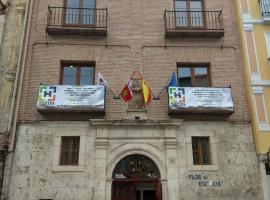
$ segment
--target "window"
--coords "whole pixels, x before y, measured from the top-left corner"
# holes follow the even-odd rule
[[[179,27],[186,27],[186,26],[195,28],[198,27],[202,27],[204,23],[203,22],[203,0],[174,0],[176,15],[176,26]]]
[[[267,51],[267,57],[269,63],[270,61],[270,32],[265,32],[265,39]]]
[[[196,165],[210,165],[210,152],[209,137],[192,137],[192,142],[193,160],[193,164]]]
[[[209,67],[204,65],[198,65],[194,66],[188,65],[184,65],[180,64],[182,65],[178,65],[178,82],[179,86],[184,87],[206,87],[210,86],[210,76]]]
[[[63,85],[93,85],[94,83],[94,70],[95,68],[93,63],[85,64],[64,63],[62,63],[62,64],[61,83]]]
[[[65,0],[65,24],[74,25],[93,25],[95,21],[95,0]]]
[[[61,150],[60,161],[60,165],[78,165],[79,161],[79,155],[80,137],[78,136],[65,136],[61,137]]]

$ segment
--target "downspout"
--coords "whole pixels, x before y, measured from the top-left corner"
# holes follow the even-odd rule
[[[19,56],[17,62],[16,74],[15,79],[14,87],[12,97],[11,107],[9,117],[7,131],[8,134],[10,134],[12,122],[12,120],[14,109],[16,97],[17,89],[18,88],[19,74],[22,56],[23,50],[24,40],[25,36],[25,32],[27,21],[28,9],[28,5],[25,12],[24,24],[23,22],[23,28],[20,40]],[[27,0],[26,6],[27,5],[29,0]]]
[[[9,118],[8,127],[8,133],[10,136],[9,155],[7,159],[7,165],[5,166],[5,170],[4,183],[3,187],[5,190],[5,192],[8,196],[9,188],[11,171],[11,167],[12,163],[14,150],[15,146],[16,136],[17,124],[19,107],[21,95],[22,86],[25,68],[26,62],[26,54],[28,49],[28,45],[31,25],[32,17],[33,4],[33,0],[27,0],[27,6],[25,14],[22,36],[21,36],[19,57],[17,65],[15,83],[13,92],[11,109]],[[13,114],[14,112],[14,118],[13,127],[12,125]],[[18,97],[16,101],[17,88],[18,90]],[[19,72],[20,74],[20,79],[19,76]],[[15,101],[16,103],[16,108],[15,105]],[[23,53],[23,58],[22,56]],[[21,71],[20,69],[21,66]],[[15,108],[15,113],[14,111]]]

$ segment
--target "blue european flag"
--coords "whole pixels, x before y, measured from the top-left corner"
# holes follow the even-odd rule
[[[177,85],[177,79],[175,71],[174,71],[171,76],[171,78],[167,86],[168,87],[176,87]]]

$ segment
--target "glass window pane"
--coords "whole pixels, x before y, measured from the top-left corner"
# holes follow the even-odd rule
[[[81,70],[80,73],[80,85],[93,85],[94,83],[94,68],[92,67],[81,67],[80,70]]]
[[[175,0],[175,10],[178,11],[186,11],[187,7],[187,1],[185,0]]]
[[[176,26],[187,26],[188,24],[188,16],[186,12],[184,11],[187,11],[187,4],[186,0],[179,0],[175,1],[175,16]]]
[[[193,86],[196,86],[205,87],[209,86],[208,71],[208,69],[204,67],[200,67],[198,68],[194,68],[194,81]]]
[[[203,141],[201,145],[202,147],[202,160],[203,164],[208,164],[209,163],[208,158],[208,143],[205,141]]]
[[[191,0],[190,3],[190,10],[193,11],[202,11],[202,4],[201,0]]]
[[[92,8],[95,8],[95,0],[84,0],[83,3],[82,7],[84,8],[82,14],[82,23],[87,25],[91,25],[94,24],[95,16],[95,10]]]
[[[80,0],[66,0],[66,7],[74,7],[78,8],[80,5]]]
[[[76,85],[77,68],[78,67],[71,66],[73,67],[67,66],[69,67],[64,67],[63,75],[63,79],[62,84],[65,85]]]
[[[79,9],[75,8],[73,8],[69,7],[65,9],[65,23],[68,24],[78,24],[79,22]]]
[[[179,67],[178,70],[178,78],[179,86],[184,87],[188,87],[192,86],[191,77],[191,68],[189,68]]]
[[[79,11],[80,10],[76,9],[80,7],[80,0],[66,0],[66,6],[67,8],[65,10],[65,23],[68,24],[78,24],[79,22]]]
[[[198,142],[197,138],[194,138],[193,136],[192,140],[192,144],[193,158],[193,164],[198,164],[199,163],[198,148]]]
[[[191,26],[195,27],[199,27],[203,26],[203,16],[201,10],[202,12],[202,2],[197,0],[192,0],[194,1],[190,1],[190,9],[192,12],[191,11],[190,16]]]
[[[85,8],[95,8],[95,0],[83,0],[83,4],[82,7]]]

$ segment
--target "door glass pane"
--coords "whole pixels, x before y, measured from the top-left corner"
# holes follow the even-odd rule
[[[76,79],[77,71],[77,67],[73,67],[67,66],[68,67],[64,67],[63,72],[63,79],[62,84],[65,85],[76,85]]]
[[[198,86],[205,87],[209,86],[208,73],[208,69],[204,67],[197,67],[199,68],[194,68],[194,81],[193,86]]]
[[[188,16],[186,10],[187,12],[187,1],[185,0],[176,0],[175,3],[175,20],[176,26],[188,26]]]
[[[141,197],[141,190],[137,190],[136,193],[136,200],[142,200]]]
[[[182,67],[178,68],[178,78],[179,86],[184,87],[190,87],[192,86],[191,77],[191,68],[185,68]]]
[[[201,0],[191,0],[190,3],[190,12],[191,10],[190,16],[190,20],[191,26],[198,27],[203,26],[203,15],[201,11],[202,11],[202,4]]]
[[[94,79],[93,81],[94,75],[94,68],[92,67],[81,67],[80,70],[81,70],[80,73],[80,85],[93,85],[94,83]]]
[[[66,0],[65,18],[65,23],[68,24],[78,24],[79,22],[79,9],[78,9],[80,6],[80,0]]]
[[[95,5],[95,0],[83,0],[83,6],[82,4],[83,9],[82,16],[82,23],[87,25],[91,25],[94,24],[95,16],[95,9],[94,11]]]
[[[143,193],[143,200],[156,200],[156,194],[155,190],[144,190]]]

